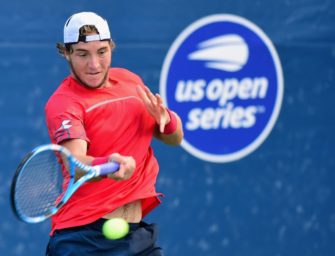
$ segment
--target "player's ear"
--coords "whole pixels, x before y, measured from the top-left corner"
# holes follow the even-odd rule
[[[70,61],[69,53],[67,52],[66,51],[63,55],[65,59],[66,58],[67,61]]]
[[[67,46],[61,43],[57,43],[56,45],[56,49],[57,48],[60,55],[61,55],[69,61],[69,57],[70,53],[72,50],[71,46],[69,45]]]
[[[114,41],[112,40],[110,40],[110,44],[111,50],[112,52],[114,50],[116,46]]]

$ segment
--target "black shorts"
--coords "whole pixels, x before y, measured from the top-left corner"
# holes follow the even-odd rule
[[[159,256],[163,255],[161,248],[156,245],[157,235],[157,224],[148,224],[144,222],[136,223],[130,223],[130,230],[127,236],[121,239],[113,240],[106,239],[102,233],[102,226],[106,219],[100,219],[95,222],[84,226],[77,227],[59,230],[56,230],[50,238],[46,253],[47,256],[83,256],[87,255],[94,256],[128,256],[132,255],[141,256]]]

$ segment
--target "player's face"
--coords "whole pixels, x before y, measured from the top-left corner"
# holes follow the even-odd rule
[[[72,45],[72,52],[66,56],[71,68],[72,74],[76,80],[77,80],[83,85],[87,87],[92,89],[97,88],[104,87],[108,86],[108,71],[111,64],[111,51],[112,53],[111,45],[109,41],[92,41],[86,43],[82,42]]]

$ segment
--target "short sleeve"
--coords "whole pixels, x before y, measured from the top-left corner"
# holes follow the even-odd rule
[[[82,139],[88,142],[90,142],[86,134],[83,119],[84,121],[84,113],[83,108],[79,103],[72,99],[68,96],[63,95],[58,95],[51,97],[45,108],[46,121],[50,138],[52,142],[58,144],[65,140],[72,139]]]

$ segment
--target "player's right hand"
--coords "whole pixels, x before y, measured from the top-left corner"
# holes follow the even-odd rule
[[[107,177],[116,180],[128,180],[132,175],[136,167],[136,163],[133,157],[129,156],[123,156],[118,153],[114,153],[109,156],[109,160],[112,161],[116,162],[120,164],[120,167],[118,171],[114,173],[108,174]]]

